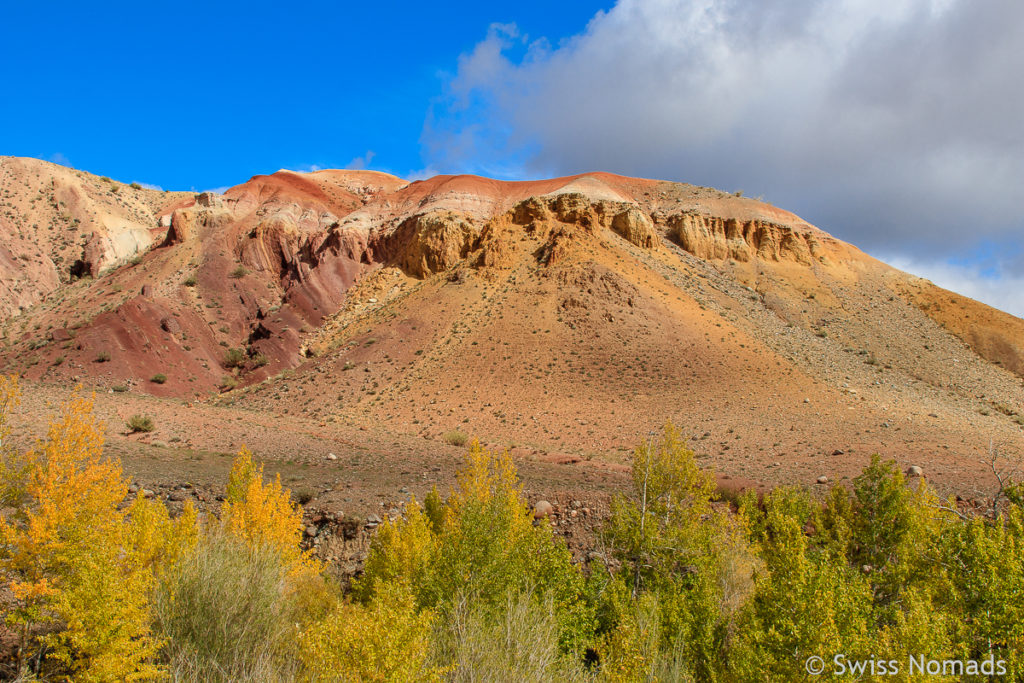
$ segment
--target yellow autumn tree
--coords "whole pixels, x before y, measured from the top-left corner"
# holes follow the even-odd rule
[[[421,586],[437,554],[439,541],[431,526],[431,522],[424,510],[413,497],[406,506],[405,515],[393,521],[387,518],[379,529],[371,547],[364,565],[363,578],[356,583],[355,593],[365,600],[374,594],[376,584],[402,579],[412,586]]]
[[[410,683],[414,681],[439,681],[442,671],[427,664],[433,615],[430,610],[417,611],[413,594],[409,586],[402,580],[376,584],[376,592],[368,604],[346,603],[299,634],[300,657],[309,680],[317,681]]]
[[[128,548],[134,564],[148,571],[154,579],[167,571],[197,544],[199,534],[198,515],[191,501],[186,502],[183,512],[177,519],[171,519],[166,506],[159,502],[145,497],[140,494],[129,509],[127,533]]]
[[[303,552],[300,545],[302,534],[302,510],[292,503],[289,490],[282,487],[279,474],[270,482],[264,482],[263,465],[253,461],[251,452],[243,445],[233,464],[222,509],[221,520],[226,532],[243,541],[251,548],[258,547],[268,549],[279,555],[292,576],[318,574],[319,566],[309,553]]]
[[[65,404],[60,415],[51,422],[47,435],[24,459],[16,512],[9,517],[0,517],[0,569],[10,580],[10,589],[17,603],[7,616],[8,624],[20,629],[24,648],[31,648],[30,636],[46,625],[46,632],[35,640],[35,645],[45,647],[50,660],[58,662],[79,681],[147,680],[162,675],[154,660],[161,642],[150,631],[149,599],[153,573],[134,562],[126,510],[118,509],[128,490],[118,463],[102,458],[103,424],[93,417],[93,400],[77,397]],[[12,405],[10,381],[4,387],[5,406]]]

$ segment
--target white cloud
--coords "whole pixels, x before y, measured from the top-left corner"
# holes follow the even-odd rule
[[[424,168],[415,170],[410,170],[402,177],[411,182],[428,179],[440,174],[437,170],[428,166]]]
[[[281,169],[284,170],[288,170],[293,172],[302,173],[307,173],[319,171],[324,169],[324,167],[320,165],[316,164],[304,164],[292,169]]]
[[[1024,274],[1016,274],[999,269],[994,272],[976,266],[955,264],[946,262],[930,262],[918,261],[900,256],[896,256],[886,260],[891,265],[905,271],[929,280],[941,287],[964,295],[1024,319]]]
[[[368,168],[373,159],[376,155],[374,151],[368,150],[364,155],[353,158],[345,167],[346,169],[353,170],[364,170]]]
[[[45,159],[46,161],[66,167],[73,168],[71,162],[66,155],[60,152],[56,152]]]
[[[162,187],[158,185],[137,181],[133,181],[137,184],[146,189],[158,191],[163,191]]]
[[[1024,87],[1024,2],[1007,0],[621,0],[612,10],[597,13],[582,32],[553,49],[542,40],[527,44],[512,26],[496,26],[461,62],[444,98],[425,123],[423,142],[431,167],[534,176],[600,170],[686,181],[759,195],[872,252],[915,253],[940,262],[979,241],[1018,243],[1024,228],[1024,210],[1019,199],[1024,171]]]

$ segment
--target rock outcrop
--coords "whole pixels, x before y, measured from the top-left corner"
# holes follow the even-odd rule
[[[215,229],[228,225],[235,217],[233,213],[218,201],[205,204],[196,203],[194,206],[176,209],[171,216],[171,225],[167,233],[165,241],[166,245],[180,244],[198,236],[204,228]]]
[[[414,277],[423,278],[430,274],[444,271],[454,266],[468,255],[477,246],[480,230],[469,218],[452,212],[442,211],[413,216],[401,223],[394,233],[387,237],[383,246],[386,258]]]
[[[669,218],[669,234],[683,249],[700,258],[717,260],[728,259],[745,262],[755,258],[774,261],[787,260],[808,264],[821,254],[820,241],[811,231],[761,220],[742,221],[738,219],[689,213],[683,213]]]
[[[631,207],[614,216],[611,226],[614,231],[635,245],[645,248],[652,248],[657,240],[657,234],[653,224],[649,217],[637,208]]]

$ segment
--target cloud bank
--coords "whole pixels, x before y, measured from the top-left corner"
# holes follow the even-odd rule
[[[473,51],[464,55],[443,99],[428,120],[423,137],[427,160],[434,167],[508,176],[562,174],[598,169],[746,191],[793,211],[830,232],[873,253],[896,254],[917,263],[940,264],[982,243],[1020,245],[1024,237],[1024,204],[1020,200],[1024,162],[1024,2],[1010,0],[621,0],[612,10],[596,14],[582,32],[557,46],[519,35],[515,26],[495,25]],[[1013,263],[999,266],[1013,276]]]

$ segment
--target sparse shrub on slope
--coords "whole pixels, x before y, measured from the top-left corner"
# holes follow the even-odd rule
[[[444,441],[450,445],[461,447],[466,445],[470,438],[463,432],[456,430],[452,430],[445,433],[444,437]]]
[[[141,432],[146,433],[154,431],[155,425],[151,417],[143,415],[137,414],[131,416],[126,423],[129,432],[134,433]]]
[[[229,348],[224,357],[223,363],[226,368],[240,368],[244,366],[246,361],[246,354],[243,348]]]

